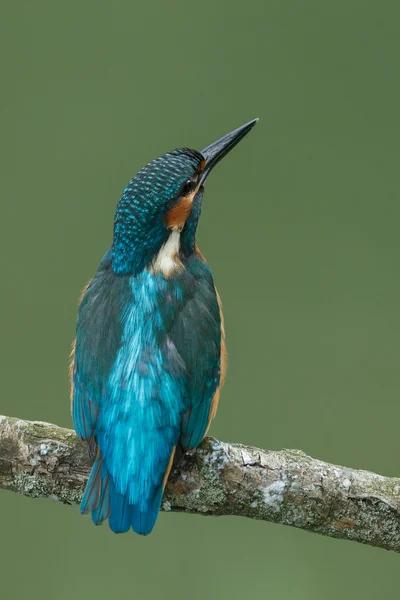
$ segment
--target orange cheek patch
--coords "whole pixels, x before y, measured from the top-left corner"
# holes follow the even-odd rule
[[[167,215],[167,227],[170,228],[179,227],[183,227],[186,221],[190,214],[194,194],[190,194],[190,195],[182,197],[176,205],[171,209]]]
[[[182,229],[191,213],[191,209],[193,201],[199,190],[200,186],[199,184],[191,193],[185,196],[181,197],[177,204],[171,209],[167,215],[166,220],[168,228],[178,228]]]
[[[181,197],[179,201],[169,212],[166,217],[167,228],[176,228],[181,229],[185,226],[186,221],[190,215],[193,201],[200,188],[200,183],[191,193],[186,196]],[[200,163],[197,170],[197,174],[201,174],[204,169],[206,165],[206,161],[204,158]]]
[[[180,198],[178,202],[169,212],[166,217],[167,228],[176,228],[181,229],[185,226],[186,221],[190,215],[193,201],[199,190],[201,184],[198,184],[196,188],[189,194]],[[200,175],[204,169],[206,165],[206,161],[204,158],[200,163],[196,173]]]

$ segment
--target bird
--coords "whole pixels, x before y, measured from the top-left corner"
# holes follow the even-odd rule
[[[100,525],[107,519],[112,532],[123,533],[133,529],[137,534],[148,535],[155,525],[171,468],[177,465],[186,452],[197,447],[205,436],[216,412],[226,371],[227,357],[222,306],[210,268],[196,243],[196,232],[200,216],[206,180],[216,164],[255,126],[257,118],[223,136],[201,151],[184,147],[168,152],[144,166],[129,182],[117,204],[111,248],[105,253],[93,278],[82,292],[70,365],[72,421],[77,435],[86,441],[93,464],[80,507],[81,514],[90,514],[95,525]]]

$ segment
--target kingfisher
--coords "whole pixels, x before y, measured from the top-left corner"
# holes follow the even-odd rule
[[[206,179],[214,167],[253,127],[258,119],[254,119],[214,142],[200,152],[186,147],[171,151],[145,165],[127,185],[117,205],[112,245],[102,259],[95,275],[83,291],[78,312],[76,335],[71,357],[71,408],[74,427],[78,436],[86,441],[93,464],[80,507],[81,513],[90,514],[95,525],[100,525],[106,518],[113,533],[124,533],[132,528],[137,534],[146,535],[152,531],[159,512],[166,483],[172,467],[178,464],[184,453],[198,446],[206,434],[217,409],[226,371],[227,358],[222,305],[210,269],[196,243],[196,231],[200,215]]]

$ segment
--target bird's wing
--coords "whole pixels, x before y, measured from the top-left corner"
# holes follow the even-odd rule
[[[212,361],[209,367],[203,367],[204,376],[211,378],[205,380],[203,386],[204,391],[202,401],[197,397],[196,401],[191,403],[189,410],[184,414],[182,422],[182,432],[180,440],[181,445],[185,449],[195,448],[202,440],[207,433],[211,423],[215,416],[218,406],[220,398],[220,391],[225,379],[227,364],[227,354],[225,342],[224,322],[223,317],[221,300],[217,290],[215,290],[219,309],[221,322],[220,331],[220,338],[219,359],[217,368],[212,367],[214,359],[214,352],[209,352],[205,354],[212,357]]]
[[[184,272],[175,280],[178,291],[175,295],[176,306],[170,324],[166,328],[167,342],[176,348],[185,365],[185,378],[186,398],[185,409],[182,416],[180,443],[184,449],[194,448],[202,441],[216,409],[221,381],[221,374],[224,369],[223,360],[225,356],[224,347],[222,314],[210,269],[200,255],[196,254],[188,260]]]
[[[120,314],[120,308],[124,300],[124,290],[122,284],[120,290],[115,290],[119,280],[114,277],[110,269],[110,251],[103,259],[94,278],[84,289],[81,298],[76,335],[76,339],[73,345],[70,370],[71,384],[71,405],[74,427],[78,435],[89,442],[93,447],[93,436],[102,400],[110,371],[119,348],[121,335]],[[110,294],[111,285],[114,291]]]

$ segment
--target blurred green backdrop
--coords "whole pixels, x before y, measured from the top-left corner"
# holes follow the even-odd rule
[[[0,29],[1,83],[1,207],[0,228],[1,284],[1,413],[70,426],[67,373],[69,347],[74,334],[77,296],[111,242],[113,212],[125,183],[145,162],[181,144],[200,148],[256,115],[262,120],[248,137],[218,168],[208,182],[198,242],[211,265],[224,302],[230,357],[229,375],[212,434],[223,439],[272,448],[297,447],[318,458],[391,475],[400,475],[399,328],[400,283],[399,272],[399,37],[400,5],[398,1],[339,0],[191,2],[181,0],[95,1],[3,1]],[[76,509],[47,501],[34,501],[4,492],[0,494],[1,518],[0,577],[3,597],[21,599],[120,598],[210,599],[275,598],[284,599],[389,598],[399,582],[399,558],[392,553],[235,517],[216,519],[163,513],[151,537],[113,536],[106,526],[95,528]]]

